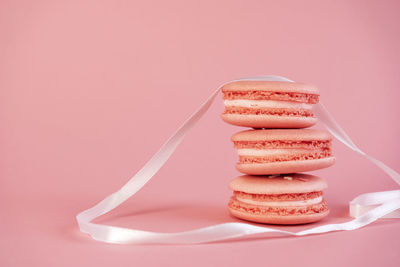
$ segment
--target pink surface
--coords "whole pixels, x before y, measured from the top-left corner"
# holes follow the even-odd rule
[[[321,93],[320,99],[361,149],[400,171],[398,156],[400,129],[399,119],[400,53],[399,1],[385,1],[385,5],[377,1],[204,1],[200,2],[174,1],[145,2],[123,1],[0,1],[0,71],[1,117],[0,200],[2,211],[0,222],[0,266],[76,266],[187,265],[234,266],[263,263],[287,265],[304,264],[308,266],[371,265],[399,266],[400,222],[393,220],[383,220],[360,230],[294,238],[252,239],[193,246],[126,246],[98,243],[78,231],[75,219],[77,213],[93,205],[122,186],[151,156],[169,136],[220,83],[240,77],[261,74],[278,74],[294,80],[318,85]],[[220,118],[224,106],[220,97],[209,112],[193,130],[162,170],[136,196],[101,220],[106,223],[157,231],[181,231],[223,222],[239,221],[228,214],[226,208],[231,192],[228,187],[229,180],[239,174],[234,167],[237,157],[229,139],[240,128],[224,124]],[[347,202],[360,193],[399,188],[377,168],[335,141],[333,149],[338,162],[332,167],[314,173],[328,180],[329,187],[324,193],[331,211],[322,223],[347,221]],[[308,226],[279,228],[296,231]]]

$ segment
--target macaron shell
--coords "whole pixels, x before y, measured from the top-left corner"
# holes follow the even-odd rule
[[[329,157],[327,158],[308,160],[286,161],[266,163],[250,163],[252,164],[237,163],[236,167],[238,171],[245,174],[256,175],[266,175],[281,174],[301,172],[317,170],[331,166],[335,163],[335,157]]]
[[[329,214],[329,210],[322,212],[313,214],[303,215],[288,215],[284,216],[278,215],[267,215],[269,216],[248,213],[230,208],[228,207],[229,212],[234,216],[241,219],[253,222],[261,223],[274,224],[285,224],[289,225],[296,224],[302,224],[315,222],[321,220]]]
[[[327,188],[327,184],[325,180],[319,177],[318,176],[300,173],[291,174],[280,176],[259,176],[243,175],[232,179],[229,185],[229,188],[234,191],[238,191],[247,193],[252,194],[264,194],[268,195],[281,194],[293,194],[314,192],[321,191]]]
[[[241,81],[234,81],[224,85],[222,88],[222,92],[229,91],[260,91],[283,92],[294,92],[299,93],[314,94],[319,95],[319,91],[318,88],[312,85],[301,83],[292,82],[272,81],[253,81],[249,80],[247,81],[243,80]]]
[[[296,129],[309,127],[314,125],[317,121],[317,117],[293,117],[289,116],[269,115],[251,115],[229,114],[222,114],[221,116],[224,121],[228,123],[233,125],[245,127],[260,128],[296,128]]]
[[[318,140],[316,141],[327,140],[332,140],[332,136],[329,132],[321,130],[313,129],[266,129],[262,130],[247,130],[236,133],[232,136],[231,141],[273,141],[277,140],[284,141],[311,141]]]

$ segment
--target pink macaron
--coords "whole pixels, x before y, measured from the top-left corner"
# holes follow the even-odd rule
[[[317,120],[312,111],[312,106],[319,101],[319,90],[314,86],[300,83],[271,81],[234,81],[223,86],[222,90],[225,108],[222,119],[226,122],[234,125],[257,128],[303,128],[311,126],[315,124]]]
[[[318,221],[327,216],[329,212],[326,202],[323,197],[323,191],[327,186],[326,182],[322,179],[316,176],[298,173],[298,174],[275,176],[252,176],[246,175],[235,178],[230,182],[229,186],[233,193],[228,205],[228,209],[233,216],[246,220],[254,222],[274,224],[300,224]]]
[[[233,135],[231,139],[237,149],[240,161],[236,164],[236,168],[242,173],[254,175],[263,175],[293,173],[299,172],[310,171],[328,167],[334,164],[335,159],[332,155],[331,146],[332,137],[328,132],[314,129],[266,129],[262,130],[250,130],[242,131]]]

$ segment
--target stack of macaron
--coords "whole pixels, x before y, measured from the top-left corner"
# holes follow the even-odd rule
[[[314,222],[326,217],[330,213],[323,195],[323,190],[328,186],[324,180],[314,175],[299,173],[328,167],[334,164],[335,159],[332,154],[331,147],[332,136],[328,132],[314,129],[303,129],[314,125],[317,121],[312,110],[312,105],[318,103],[320,93],[316,87],[302,83],[271,81],[241,81],[229,82],[223,86],[222,90],[225,108],[222,118],[225,122],[235,125],[254,128],[235,133],[231,138],[238,153],[239,161],[236,165],[237,170],[245,175],[240,176],[230,181],[230,189],[234,191],[227,208],[233,216],[249,221],[273,224],[297,224]]]

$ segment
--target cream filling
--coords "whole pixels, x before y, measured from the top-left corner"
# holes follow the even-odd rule
[[[245,148],[241,149],[238,149],[238,155],[241,156],[256,156],[260,157],[267,156],[273,156],[286,155],[289,153],[293,154],[291,153],[301,154],[313,152],[315,150],[301,149],[252,149]]]
[[[253,100],[237,99],[235,100],[224,100],[224,105],[227,107],[235,107],[256,108],[286,108],[301,109],[310,110],[312,109],[312,105],[310,104],[293,102],[289,101],[285,101],[265,100]]]
[[[244,203],[261,206],[277,207],[288,206],[306,206],[320,203],[323,199],[321,195],[320,197],[315,198],[306,200],[294,201],[269,201],[271,202],[265,201],[255,201],[251,199],[245,199],[238,197],[236,197],[236,199]]]

